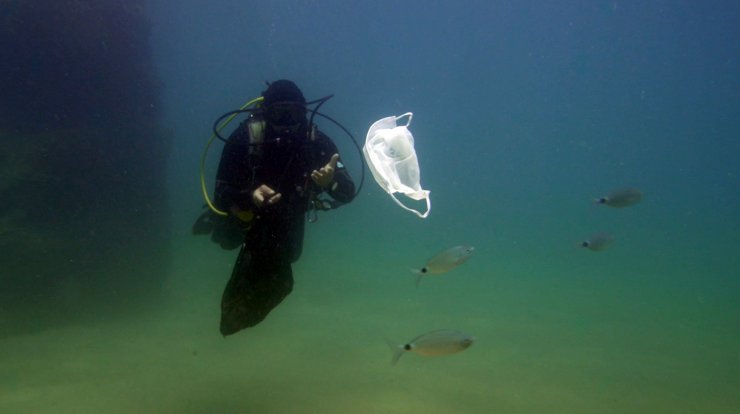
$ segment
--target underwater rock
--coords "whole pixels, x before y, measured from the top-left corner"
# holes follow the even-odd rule
[[[144,1],[113,2],[40,0],[32,2],[4,2],[0,7],[0,46],[4,52],[0,73],[0,195],[0,263],[0,308],[6,325],[11,320],[14,330],[25,330],[83,315],[104,314],[106,310],[131,310],[135,304],[157,303],[169,260],[168,246],[169,218],[165,186],[167,153],[170,138],[160,126],[160,83],[152,62],[148,20]]]

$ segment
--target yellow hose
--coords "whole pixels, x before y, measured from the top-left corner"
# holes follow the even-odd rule
[[[209,197],[205,179],[205,165],[208,151],[216,136],[216,132],[214,132],[205,147],[201,158],[200,169],[200,177],[202,193],[207,204],[214,213],[223,216],[227,216],[228,212],[221,211],[215,207]],[[230,116],[217,127],[217,132],[219,132],[230,123],[237,114],[235,113]],[[261,96],[251,100],[243,105],[240,110],[246,109],[246,108],[265,99]]]

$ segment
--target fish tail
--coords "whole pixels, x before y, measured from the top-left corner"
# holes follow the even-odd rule
[[[421,280],[424,274],[425,274],[424,269],[415,269],[411,268],[410,271],[416,275],[416,277],[415,284],[417,288],[419,287]]]
[[[391,361],[392,365],[395,365],[403,354],[405,350],[403,346],[398,345],[392,341],[385,337],[385,341],[391,350],[392,354],[392,358]]]

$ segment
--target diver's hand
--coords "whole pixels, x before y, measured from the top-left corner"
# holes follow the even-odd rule
[[[278,202],[281,197],[281,193],[276,193],[273,189],[268,186],[263,184],[254,191],[252,195],[252,200],[255,205],[259,208],[266,206],[272,205]]]
[[[311,174],[311,177],[314,182],[322,188],[326,188],[332,183],[334,179],[334,175],[339,158],[339,154],[334,153],[329,162],[325,166],[318,170],[314,170]]]

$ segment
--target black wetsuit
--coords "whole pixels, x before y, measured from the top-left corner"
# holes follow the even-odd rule
[[[274,133],[269,127],[263,128],[262,144],[250,145],[249,121],[243,122],[229,138],[223,150],[217,175],[216,190],[216,205],[226,212],[234,205],[254,213],[254,220],[244,224],[245,242],[240,251],[230,279],[223,293],[220,331],[225,336],[257,324],[291,292],[293,284],[291,264],[301,256],[307,212],[312,200],[322,192],[330,196],[335,207],[353,200],[355,189],[354,183],[340,160],[335,171],[334,183],[324,190],[311,181],[311,172],[322,168],[338,150],[330,138],[317,130],[308,138],[305,129],[291,135]],[[253,204],[252,193],[263,183],[282,195],[275,205],[259,208]]]

